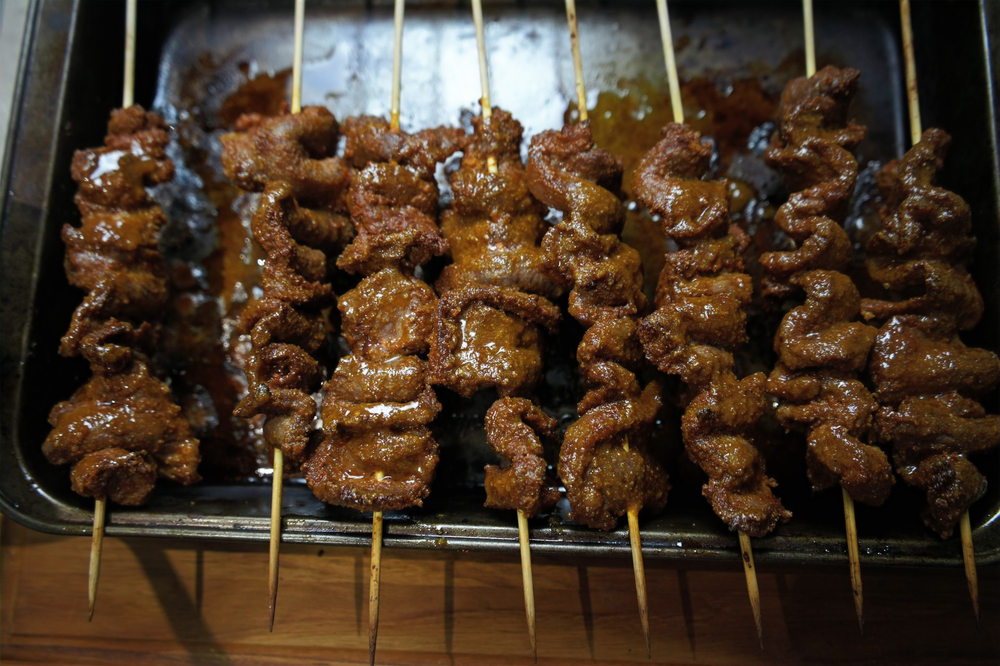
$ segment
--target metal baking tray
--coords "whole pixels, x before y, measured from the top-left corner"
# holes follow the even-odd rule
[[[77,219],[68,164],[74,150],[101,144],[108,112],[120,103],[124,3],[42,0],[32,3],[2,180],[2,410],[0,494],[4,514],[31,528],[59,534],[89,534],[93,504],[71,493],[66,469],[49,466],[40,453],[49,409],[84,381],[88,371],[80,359],[62,359],[55,350],[81,294],[66,283],[60,225]],[[995,350],[1000,348],[1000,229],[995,102],[998,8],[990,2],[919,2],[913,6],[924,126],[942,126],[955,140],[942,180],[970,203],[979,242],[974,273],[986,301],[986,315],[966,342]],[[292,13],[288,3],[143,2],[139,13],[136,100],[164,111],[176,123],[225,116],[224,101],[257,72],[274,75],[291,66]],[[724,102],[748,80],[774,100],[784,82],[803,71],[800,3],[670,3],[682,77],[699,80],[719,122],[722,114],[745,115]],[[490,396],[467,402],[446,395],[439,425],[442,461],[434,491],[423,509],[386,514],[387,547],[512,551],[518,547],[515,514],[483,509],[482,464],[492,459],[480,426]],[[573,75],[562,2],[488,2],[486,12],[493,99],[523,121],[527,135],[562,124],[573,95]],[[391,2],[316,2],[307,5],[304,104],[326,104],[338,116],[388,112],[391,63]],[[861,165],[900,156],[908,143],[896,3],[837,2],[816,6],[819,62],[862,69],[862,90],[852,112],[870,131],[859,151]],[[599,111],[606,102],[631,119],[616,136],[628,140],[656,140],[645,118],[666,118],[661,50],[653,2],[581,2],[579,16],[588,92]],[[409,2],[404,45],[403,127],[458,123],[474,111],[479,92],[471,17],[467,3]],[[108,535],[267,540],[270,484],[262,478],[234,481],[210,480],[187,488],[162,483],[147,507],[109,511]],[[667,409],[657,433],[674,487],[665,512],[642,518],[643,548],[648,557],[724,560],[738,557],[737,541],[701,498],[699,474],[683,461],[675,410]],[[768,463],[781,496],[796,518],[755,543],[755,556],[762,562],[843,563],[846,559],[840,492],[810,494],[800,461],[801,447],[772,450]],[[922,526],[917,514],[923,498],[900,482],[884,508],[857,507],[861,552],[867,563],[956,565],[962,562],[958,538],[942,541]],[[356,545],[368,544],[371,517],[320,503],[297,479],[288,479],[284,496],[284,538],[287,542]],[[531,521],[532,546],[537,552],[596,555],[628,553],[626,526],[607,533],[572,525],[558,512]],[[1000,562],[1000,458],[995,451],[977,460],[989,481],[989,492],[971,511],[979,562]],[[748,143],[730,146],[728,175],[761,173]],[[183,189],[171,199],[170,216],[198,209],[206,195]],[[766,367],[770,342],[764,339],[742,356],[745,370]],[[574,326],[569,321],[551,353],[572,357]],[[210,131],[190,139],[212,160]],[[561,391],[543,389],[543,403],[552,408]],[[985,400],[988,411],[999,411],[996,393]],[[562,377],[563,393],[574,393],[573,382]],[[647,266],[647,282],[655,282],[657,267]]]

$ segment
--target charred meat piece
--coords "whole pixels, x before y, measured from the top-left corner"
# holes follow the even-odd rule
[[[77,152],[73,157],[72,176],[79,185],[75,200],[83,218],[80,228],[65,224],[62,234],[66,247],[66,270],[69,282],[87,292],[59,349],[64,356],[82,355],[89,363],[93,377],[68,400],[55,405],[48,418],[53,428],[41,448],[52,464],[75,464],[71,472],[72,490],[84,496],[135,506],[147,502],[158,476],[187,485],[198,481],[199,445],[165,384],[150,374],[146,354],[153,350],[168,295],[167,272],[157,244],[160,230],[166,219],[161,209],[148,195],[145,188],[171,179],[175,169],[165,150],[170,138],[162,118],[134,106],[112,112],[104,147]]]
[[[887,455],[868,441],[877,404],[858,378],[865,366],[877,330],[858,321],[861,299],[852,280],[841,272],[851,263],[852,246],[842,225],[857,177],[857,163],[851,151],[862,139],[866,130],[846,120],[848,107],[857,90],[859,71],[827,67],[807,79],[794,79],[786,89],[779,112],[779,130],[765,156],[769,164],[779,170],[793,193],[779,209],[776,221],[798,246],[793,250],[765,253],[760,260],[768,275],[764,282],[766,295],[790,298],[804,292],[805,301],[785,314],[773,344],[780,358],[768,380],[767,391],[781,400],[776,417],[784,427],[806,432],[808,475],[816,491],[840,484],[854,500],[877,506],[885,502],[895,481]]]
[[[719,517],[732,529],[762,537],[791,516],[771,490],[776,483],[766,476],[765,462],[750,439],[764,411],[764,374],[758,373],[740,380],[735,376],[733,354],[746,340],[746,310],[752,296],[752,284],[744,269],[744,254],[750,239],[729,218],[729,195],[725,182],[702,180],[709,167],[711,151],[699,134],[684,125],[671,124],[664,128],[662,140],[647,153],[634,177],[632,188],[639,200],[661,217],[665,234],[676,242],[680,249],[667,254],[657,291],[656,310],[642,321],[638,330],[647,358],[663,372],[680,376],[686,385],[683,401],[682,434],[688,456],[705,471],[709,478],[702,491]]]
[[[414,274],[418,267],[449,249],[437,228],[438,191],[434,179],[435,167],[463,145],[464,134],[451,128],[437,128],[410,135],[393,129],[384,120],[365,117],[346,122],[347,143],[346,156],[357,169],[348,195],[349,211],[358,235],[337,261],[340,268],[367,276],[356,287],[338,300],[344,337],[353,353],[341,359],[331,379],[326,383],[322,411],[325,437],[303,463],[307,482],[316,496],[326,502],[363,511],[399,510],[420,505],[429,494],[438,460],[438,446],[428,426],[440,411],[425,359],[435,326],[438,299],[432,288]]]
[[[622,160],[594,146],[588,122],[554,131],[543,132],[533,138],[529,149],[528,188],[542,203],[562,211],[564,218],[546,233],[544,244],[548,268],[557,284],[570,290],[569,311],[587,330],[576,354],[587,393],[577,407],[581,417],[567,429],[560,455],[559,471],[571,506],[571,519],[606,531],[614,528],[622,515],[645,507],[657,511],[665,506],[669,486],[666,473],[647,448],[647,437],[661,405],[659,386],[653,381],[643,391],[635,374],[644,362],[636,336],[639,316],[647,310],[639,253],[618,238],[625,218],[620,196]]]
[[[996,447],[1000,441],[1000,416],[987,414],[975,398],[993,389],[1000,377],[1000,358],[987,350],[965,347],[958,332],[974,328],[983,313],[983,300],[967,270],[975,244],[968,205],[956,194],[935,185],[951,140],[944,131],[929,128],[900,161],[886,166],[879,178],[888,202],[882,229],[867,245],[869,274],[902,298],[892,301],[864,299],[861,308],[866,319],[885,320],[875,339],[868,367],[880,406],[875,422],[879,440],[892,444],[896,469],[906,482],[927,492],[927,504],[923,512],[924,523],[944,538],[949,538],[962,515],[985,493],[986,482],[967,455]]]

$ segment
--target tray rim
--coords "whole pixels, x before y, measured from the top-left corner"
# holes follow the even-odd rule
[[[47,91],[59,101],[47,117],[60,122],[65,112],[63,100],[69,80],[69,67],[77,17],[82,0],[29,0],[25,36],[19,57],[6,154],[0,167],[0,209],[4,214],[4,239],[9,201],[9,187],[15,165],[32,86],[42,86],[42,91],[32,91],[35,97]],[[169,526],[135,520],[145,512],[130,510],[110,512],[105,532],[111,536],[253,541],[267,541],[269,522],[266,518],[237,516],[187,516],[190,524]],[[501,533],[487,537],[470,535],[460,530],[444,539],[427,535],[415,535],[391,521],[386,523],[385,546],[418,549],[468,550],[512,553],[518,551],[516,528],[501,528]],[[6,486],[0,489],[0,512],[23,526],[49,534],[86,536],[92,533],[88,512],[65,503],[37,489],[51,504],[67,517],[76,514],[87,517],[87,521],[60,520],[21,510],[9,496]],[[330,525],[366,525],[366,521],[350,523],[314,518],[285,517],[282,538],[285,543],[368,546],[370,530],[330,530]],[[540,553],[592,556],[629,555],[628,534],[621,528],[609,533],[594,533],[602,537],[588,543],[558,542],[553,530],[532,527],[532,550]],[[977,40],[982,49],[990,87],[986,95],[995,103],[988,105],[989,139],[996,156],[998,127],[995,99],[1000,85],[997,68],[990,51],[997,46],[990,39],[1000,25],[1000,6],[980,0],[978,15],[982,31]],[[41,44],[49,48],[60,39],[41,19],[49,7],[68,7],[69,22],[63,42],[60,75],[38,83],[32,79],[35,50]],[[788,538],[778,534],[755,540],[755,555],[762,563],[841,564],[847,561],[847,552],[805,553],[779,547]],[[736,561],[740,556],[735,538],[731,547],[689,548],[667,547],[644,543],[644,552],[648,557],[681,561]],[[958,566],[962,561],[960,548],[956,546],[951,554],[933,557],[910,555],[863,557],[867,566]],[[992,541],[992,547],[976,550],[976,560],[981,565],[1000,564],[1000,511],[973,530],[974,539]],[[42,219],[46,216],[59,133],[52,132],[47,149],[46,177],[40,201],[20,202]],[[8,452],[5,444],[2,458],[24,471],[21,451]],[[992,163],[994,191],[1000,191],[1000,158]],[[20,408],[19,390],[12,409],[4,405],[4,417],[9,413],[16,423]],[[28,338],[24,334],[16,358],[22,365],[28,352]],[[4,377],[4,392],[23,381],[20,369],[14,378]],[[32,274],[29,304],[33,302],[37,282]],[[36,273],[41,233],[31,272]],[[270,494],[270,484],[262,484],[257,492]],[[595,532],[576,526],[560,530]],[[8,419],[3,434],[11,433]],[[242,528],[233,529],[234,518]],[[861,542],[877,542],[862,536]],[[956,537],[947,541],[954,547]]]

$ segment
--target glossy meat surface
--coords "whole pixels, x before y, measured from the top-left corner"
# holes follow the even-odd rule
[[[958,333],[976,326],[983,312],[983,301],[968,271],[976,238],[971,236],[971,212],[961,197],[935,184],[951,140],[944,131],[929,128],[898,163],[889,165],[879,178],[888,200],[881,231],[869,240],[867,266],[871,276],[902,297],[898,300],[864,300],[861,310],[867,319],[887,320],[880,328],[872,350],[869,370],[880,405],[875,427],[881,441],[892,444],[897,471],[906,482],[928,493],[923,515],[924,523],[944,538],[949,537],[967,509],[985,493],[986,481],[967,455],[996,447],[1000,441],[1000,416],[988,414],[975,398],[993,389],[1000,378],[1000,358],[988,350],[966,347]]]
[[[303,464],[309,486],[321,501],[365,511],[399,510],[421,505],[430,492],[438,457],[438,446],[428,426],[442,409],[430,384],[426,355],[435,329],[437,297],[432,288],[414,274],[419,266],[449,249],[437,226],[438,191],[434,179],[435,167],[463,145],[464,133],[450,128],[431,129],[412,135],[393,130],[383,119],[364,117],[346,122],[347,143],[346,156],[356,168],[348,197],[351,218],[358,235],[338,260],[338,267],[367,276],[356,287],[342,296],[338,303],[344,336],[352,353],[342,358],[326,386],[322,409],[324,438]]]
[[[639,324],[639,334],[647,358],[665,373],[678,375],[685,383],[682,435],[688,455],[710,478],[702,489],[717,515],[732,529],[762,537],[791,516],[771,490],[777,484],[766,475],[764,460],[750,439],[765,409],[763,373],[740,379],[735,376],[732,352],[746,341],[746,310],[752,296],[752,284],[744,269],[744,253],[750,240],[729,218],[729,195],[725,182],[701,180],[709,167],[711,151],[699,134],[684,125],[671,124],[664,128],[661,141],[647,153],[633,179],[632,192],[654,213],[661,216],[665,234],[676,242],[680,249],[669,254],[658,284],[656,310]]]
[[[53,429],[42,444],[42,450],[49,462],[59,465],[72,463],[91,458],[90,465],[107,466],[91,456],[107,449],[148,454],[152,467],[160,476],[186,485],[200,480],[196,470],[199,462],[198,443],[165,384],[150,374],[146,361],[137,355],[124,370],[106,373],[99,371],[68,400],[57,404],[50,412],[49,421]],[[90,497],[108,497],[108,489],[101,486],[78,486],[86,478],[105,484],[110,481],[94,471],[74,483],[74,490]]]
[[[560,496],[557,484],[546,472],[547,466],[544,456],[543,440],[554,441],[558,438],[558,423],[527,398],[502,398],[494,403],[487,412],[485,423],[488,445],[508,464],[504,466],[487,465],[485,469],[486,506],[492,508],[521,510],[529,518],[553,506]]]
[[[198,443],[165,384],[150,374],[145,354],[153,350],[168,296],[167,271],[157,245],[160,229],[167,220],[159,206],[147,195],[146,188],[173,178],[174,165],[166,155],[169,133],[161,117],[134,106],[112,112],[104,147],[76,152],[70,171],[79,188],[75,200],[83,219],[79,228],[66,224],[61,234],[66,245],[65,266],[69,283],[87,292],[61,342],[60,353],[66,356],[80,355],[89,362],[92,376],[70,399],[54,406],[48,418],[53,427],[42,446],[43,453],[52,464],[74,464],[71,474],[72,490],[82,495],[133,506],[145,503],[151,493],[158,475],[187,485],[200,479],[196,471],[200,459]]]
[[[560,454],[559,472],[565,486],[573,520],[600,529],[613,530],[622,514],[645,507],[657,511],[665,505],[669,486],[664,468],[647,449],[648,434],[661,405],[658,385],[652,381],[643,392],[636,374],[644,361],[637,337],[638,318],[647,308],[639,253],[619,239],[625,212],[619,197],[622,174],[622,160],[594,146],[588,122],[541,133],[533,138],[529,149],[528,188],[542,203],[563,212],[563,219],[547,232],[543,243],[549,272],[562,287],[570,289],[569,312],[588,329],[576,352],[586,393],[577,410],[582,417],[568,427]]]
[[[779,130],[766,154],[766,161],[781,172],[789,188],[797,189],[779,209],[776,222],[796,243],[795,249],[762,254],[761,263],[768,275],[764,282],[766,296],[792,298],[804,293],[804,302],[785,314],[773,343],[779,359],[767,382],[767,392],[779,398],[777,419],[785,428],[803,430],[807,439],[807,473],[815,491],[841,485],[854,500],[877,506],[885,503],[895,479],[886,453],[869,443],[873,416],[878,404],[858,378],[866,365],[877,330],[858,321],[861,301],[857,288],[844,273],[852,259],[852,245],[842,226],[857,178],[857,163],[851,151],[864,137],[865,129],[847,121],[848,107],[857,90],[859,71],[828,66],[807,79],[794,79],[786,88],[779,111]]]
[[[559,310],[548,299],[563,292],[545,273],[545,259],[540,243],[546,227],[542,207],[530,194],[519,150],[524,128],[505,111],[494,108],[489,122],[473,118],[474,133],[469,139],[459,168],[449,177],[454,197],[452,209],[442,215],[441,232],[449,244],[452,263],[444,268],[435,285],[440,295],[436,328],[429,359],[434,382],[467,397],[487,388],[496,388],[501,396],[529,396],[542,376],[543,329],[554,330],[559,318]],[[489,173],[488,158],[496,160],[497,174]]]

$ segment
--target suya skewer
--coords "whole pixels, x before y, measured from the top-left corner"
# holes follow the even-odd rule
[[[106,498],[96,498],[95,504],[88,578],[88,622],[92,621],[96,600],[103,546],[106,509]],[[126,22],[122,108],[126,109],[132,106],[134,102],[135,37],[137,18],[137,0],[126,0]]]
[[[487,506],[516,510],[526,620],[533,658],[537,661],[536,617],[528,519],[542,508],[542,498],[546,493],[544,477],[545,467],[540,437],[552,438],[556,424],[531,401],[519,396],[531,392],[535,381],[529,380],[500,391],[502,397],[492,405],[486,416],[487,441],[498,454],[511,460],[511,466],[505,469],[492,465],[486,467]],[[444,278],[437,287],[449,291],[447,298],[461,298],[462,288],[459,284],[469,282],[480,286],[469,285],[470,300],[474,289],[485,290],[476,298],[497,308],[495,315],[501,326],[519,326],[520,314],[504,309],[503,300],[523,301],[528,285],[516,283],[506,286],[486,275],[456,264],[450,269],[457,278]],[[488,65],[481,2],[473,0],[472,7],[476,35],[481,87],[481,131],[496,131],[490,92]],[[509,176],[500,176],[498,159],[509,158],[487,151],[485,158],[488,177],[498,182],[500,188],[510,189]],[[453,255],[459,263],[474,255],[453,244]],[[550,320],[558,317],[558,311],[543,299],[542,308],[551,310],[545,317]],[[440,381],[446,385],[455,378],[453,370],[440,372]],[[450,224],[449,238],[458,239],[463,233]],[[529,232],[522,242],[531,242],[542,234]],[[464,393],[486,387],[486,383],[478,381]],[[514,374],[514,367],[498,368],[501,373]],[[479,247],[474,252],[487,255],[491,248]],[[531,361],[540,366],[541,358],[539,353]],[[537,329],[538,323],[525,323],[529,329]],[[530,228],[535,220],[528,216],[526,228]],[[475,374],[486,375],[482,368],[476,368]],[[439,331],[444,320],[439,312]],[[475,223],[474,218],[459,224]],[[503,212],[512,215],[518,211],[509,210]],[[529,265],[527,273],[534,272]]]
[[[283,491],[284,455],[281,445],[273,448],[272,495],[270,513],[268,586],[269,632],[273,632],[279,577],[279,554],[281,535],[281,515]],[[292,87],[290,110],[293,115],[301,112],[301,93],[304,26],[304,10],[305,0],[295,0]]]
[[[1000,442],[1000,417],[988,414],[975,398],[993,389],[1000,378],[1000,359],[992,352],[963,345],[959,332],[972,329],[981,319],[985,303],[968,269],[977,239],[972,234],[971,209],[961,197],[937,185],[936,181],[952,139],[940,129],[922,130],[909,2],[902,0],[900,6],[910,119],[913,145],[900,160],[888,163],[879,174],[879,183],[887,200],[882,212],[882,229],[868,240],[866,265],[870,276],[900,300],[864,299],[861,310],[866,318],[882,321],[869,362],[869,371],[880,405],[875,426],[881,440],[892,445],[897,471],[906,483],[927,492],[927,503],[922,514],[925,524],[946,539],[959,526],[966,574],[977,622],[979,617],[977,581],[968,510],[985,492],[986,480],[966,456],[998,446]]]
[[[228,179],[243,191],[263,193],[251,224],[254,239],[266,254],[262,276],[263,294],[243,311],[238,330],[250,337],[252,348],[244,368],[249,390],[233,412],[237,416],[248,419],[264,414],[263,436],[273,452],[272,494],[269,543],[269,630],[273,630],[278,586],[283,476],[286,456],[299,463],[305,458],[317,409],[311,394],[323,379],[323,371],[316,357],[324,347],[329,324],[322,311],[336,301],[328,277],[328,261],[350,238],[353,232],[345,216],[344,194],[350,183],[350,171],[336,153],[339,127],[334,116],[323,107],[301,107],[301,87],[304,23],[304,0],[296,0],[292,96],[289,108],[270,118],[253,113],[240,116],[233,131],[221,137],[223,170]]]
[[[784,316],[774,342],[780,357],[768,380],[767,391],[780,400],[776,415],[781,426],[806,432],[808,475],[816,491],[841,485],[853,596],[859,627],[863,634],[863,599],[854,504],[855,499],[877,507],[886,501],[894,481],[891,466],[883,450],[868,443],[877,403],[860,379],[877,330],[859,321],[861,296],[846,272],[853,257],[851,242],[842,224],[857,180],[858,164],[851,152],[864,137],[865,129],[847,120],[847,107],[856,93],[859,71],[829,67],[816,74],[811,1],[803,0],[806,76],[786,85],[779,111],[779,129],[764,155],[767,164],[781,173],[793,193],[778,211],[776,223],[792,242],[792,249],[763,253],[759,261],[766,272],[764,296],[782,300],[805,298]]]
[[[677,242],[680,249],[669,254],[657,288],[657,311],[645,318],[639,331],[646,355],[661,371],[681,376],[687,386],[682,431],[687,455],[709,475],[703,493],[721,518],[738,533],[749,595],[760,642],[763,648],[759,595],[749,536],[763,536],[791,515],[773,494],[774,481],[766,476],[765,462],[748,436],[764,413],[764,375],[759,373],[737,380],[732,353],[746,341],[746,310],[752,295],[752,284],[745,270],[744,254],[750,238],[737,226],[732,224],[728,212],[729,196],[724,182],[702,180],[712,156],[698,133],[685,126],[666,0],[657,2],[668,76],[670,80],[674,123],[664,128],[662,140],[646,154],[633,180],[633,192],[650,210],[661,215],[666,234]]]
[[[638,518],[640,504],[632,502],[626,509],[630,545],[633,563],[633,568],[641,626],[647,650],[647,656],[651,658],[651,643],[649,630],[648,607],[645,576],[641,545],[641,537]],[[575,0],[566,0],[566,10],[571,42],[574,70],[579,124],[589,131],[585,84],[583,71]],[[638,315],[641,301],[633,297],[632,302],[636,303],[635,312],[617,312],[611,307],[603,320],[601,314],[592,317],[585,316],[581,319],[580,310],[575,310],[574,315],[586,325],[598,325],[600,320],[607,322],[622,319],[630,314]],[[630,451],[628,434],[625,434],[620,445],[625,454],[636,453],[640,456],[644,455],[644,451],[634,452]],[[533,141],[531,155],[545,156],[542,147],[545,144]],[[608,180],[620,179],[620,169],[612,167],[609,173]],[[566,214],[572,217],[576,212],[564,204],[556,207],[563,209]],[[534,160],[529,166],[529,174],[539,163]],[[662,478],[663,486],[666,486],[666,476],[661,472],[658,477]],[[624,391],[618,398],[633,398],[637,396],[627,396]],[[611,402],[610,394],[603,397],[605,403]],[[580,288],[573,279],[575,295]],[[618,257],[609,256],[605,261],[619,260]],[[557,136],[553,133],[550,138],[554,145]],[[575,495],[574,489],[568,488],[568,494]],[[628,372],[625,366],[621,365],[621,371]],[[597,157],[596,150],[589,153]],[[579,174],[584,179],[588,179],[587,175]],[[614,250],[607,253],[611,255],[618,251]],[[568,439],[572,440],[572,435],[568,432]],[[587,260],[581,260],[581,265],[585,264]],[[665,487],[662,499],[665,500]],[[588,376],[588,382],[594,382]],[[591,329],[591,334],[598,329]],[[614,187],[610,181],[607,185]],[[606,362],[612,359],[601,359]],[[587,296],[593,299],[593,294]],[[594,221],[596,225],[602,224]],[[544,196],[536,193],[536,196]],[[595,301],[600,302],[598,297]],[[617,176],[613,175],[617,171]]]
[[[92,621],[96,601],[103,545],[106,508],[106,498],[97,498],[95,504],[88,581],[88,621]],[[122,108],[128,108],[133,105],[134,89],[135,34],[136,28],[137,0],[126,0],[126,23],[123,98]]]
[[[465,145],[466,135],[461,129],[441,127],[409,134],[400,130],[400,97],[404,0],[395,0],[393,82],[390,120],[369,116],[349,118],[344,124],[344,158],[354,171],[346,201],[357,236],[337,259],[337,268],[364,278],[338,299],[342,333],[351,353],[341,358],[325,387],[322,408],[325,437],[302,464],[310,490],[322,501],[373,513],[369,601],[369,660],[374,664],[379,629],[381,561],[384,512],[421,506],[430,491],[438,460],[438,445],[428,427],[441,410],[423,355],[427,352],[436,322],[437,299],[433,290],[418,274],[419,267],[449,250],[437,224],[439,194],[435,178],[436,167]]]
[[[61,356],[81,356],[88,362],[92,376],[68,399],[53,406],[48,418],[53,428],[42,445],[43,455],[54,465],[73,464],[70,475],[73,492],[96,499],[88,580],[88,621],[93,617],[99,578],[107,502],[139,507],[151,497],[158,476],[189,485],[200,479],[196,471],[200,459],[199,445],[165,384],[151,373],[149,361],[169,294],[167,270],[157,244],[166,216],[145,188],[173,179],[174,165],[165,152],[170,137],[163,119],[133,103],[136,7],[134,1],[126,3],[125,71],[122,108],[112,111],[104,146],[74,153],[71,173],[78,186],[75,202],[82,217],[80,227],[64,224],[61,235],[66,247],[65,270],[70,284],[87,292],[60,344]]]

